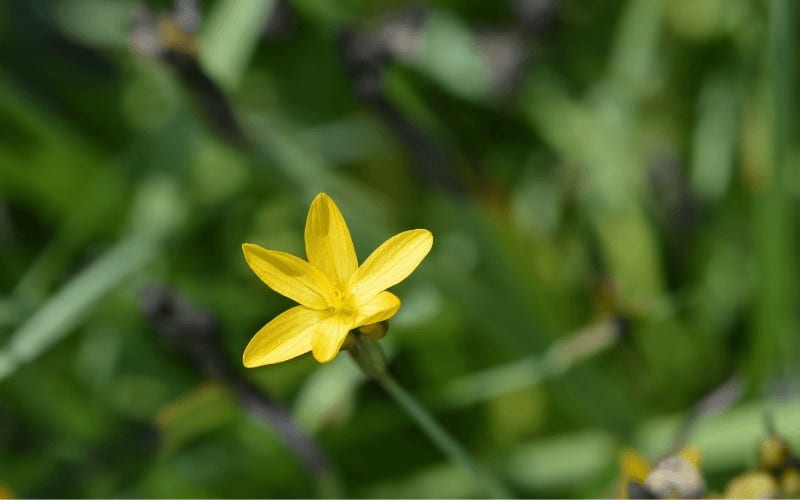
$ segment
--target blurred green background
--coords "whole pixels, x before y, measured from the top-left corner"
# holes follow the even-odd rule
[[[291,302],[268,290],[247,268],[239,246],[246,241],[303,256],[303,225],[310,200],[321,190],[330,194],[345,213],[361,260],[384,239],[402,230],[424,226],[435,234],[435,248],[417,272],[395,289],[404,303],[383,343],[393,372],[471,452],[521,496],[613,496],[620,449],[631,445],[652,458],[687,438],[704,453],[703,468],[712,487],[753,464],[756,444],[765,436],[764,408],[772,409],[778,431],[800,442],[799,339],[797,260],[798,143],[795,139],[794,47],[798,33],[793,1],[709,0],[556,1],[544,0],[407,2],[222,0],[201,2],[70,0],[0,1],[0,486],[21,497],[440,497],[482,494],[344,354],[325,366],[308,357],[247,372],[239,360],[249,337]],[[326,454],[332,471],[321,477],[306,470],[270,425],[241,406],[232,390],[246,379],[285,408]],[[203,343],[187,335],[170,343],[168,322],[147,308],[155,292],[216,317],[214,345],[197,356],[185,351]],[[208,370],[202,359],[230,365],[224,375]]]

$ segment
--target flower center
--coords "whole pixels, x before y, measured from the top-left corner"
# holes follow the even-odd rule
[[[330,309],[334,312],[349,316],[355,315],[355,308],[352,300],[352,296],[344,291],[337,288],[335,291],[334,301],[331,305]]]

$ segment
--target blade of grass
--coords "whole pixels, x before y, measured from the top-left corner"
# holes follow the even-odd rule
[[[154,258],[157,252],[157,244],[150,234],[131,237],[119,243],[103,256],[84,270],[45,302],[10,338],[0,353],[0,381],[14,373],[18,367],[34,359],[69,333],[92,307],[133,274],[141,269]]]
[[[790,298],[795,288],[793,258],[794,254],[792,223],[786,189],[791,176],[788,171],[787,152],[790,131],[787,111],[792,104],[790,92],[791,86],[792,36],[790,27],[792,18],[788,3],[784,0],[773,0],[770,4],[770,30],[767,53],[769,84],[771,129],[770,154],[771,176],[756,202],[757,255],[759,260],[759,277],[755,309],[756,328],[751,360],[751,369],[757,383],[764,384],[772,373],[778,372],[787,373],[790,358],[796,358],[798,351],[797,332],[793,325],[793,316]]]
[[[202,64],[212,77],[223,87],[229,90],[235,89],[241,81],[245,70],[272,10],[274,0],[224,0],[215,4],[214,8],[203,25],[201,36],[202,49],[200,56]]]
[[[34,359],[69,333],[91,309],[108,294],[149,263],[158,255],[164,235],[172,233],[185,215],[185,206],[172,178],[166,175],[158,174],[142,180],[131,208],[130,217],[131,233],[102,256],[84,269],[48,299],[14,332],[0,351],[0,381],[9,376],[22,365]]]
[[[124,200],[122,182],[116,169],[110,168],[93,182],[85,196],[76,202],[73,211],[67,216],[51,241],[41,252],[16,285],[12,294],[30,304],[37,304],[50,288],[58,273],[62,271],[69,259],[73,258],[79,247],[87,242],[103,225],[112,223],[111,217]]]
[[[536,354],[496,368],[470,374],[453,381],[437,391],[430,398],[439,408],[457,408],[489,400],[512,392],[531,387],[545,380],[562,374],[573,366],[614,345],[619,338],[619,325],[612,318],[589,326],[554,344],[542,355]]]
[[[694,129],[692,141],[691,181],[693,189],[705,199],[717,201],[726,193],[734,166],[736,149],[741,96],[738,87],[738,81],[730,75],[724,72],[711,75],[704,84],[699,98],[697,123]]]

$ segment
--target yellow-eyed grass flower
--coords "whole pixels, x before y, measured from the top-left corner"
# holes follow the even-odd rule
[[[279,315],[262,328],[247,345],[243,357],[244,366],[254,367],[281,362],[309,352],[320,362],[331,361],[345,346],[364,374],[379,383],[394,400],[453,462],[458,463],[492,497],[506,498],[510,496],[499,481],[477,464],[449,434],[389,373],[385,357],[377,340],[386,334],[387,320],[395,315],[400,306],[400,299],[386,290],[409,276],[432,248],[433,236],[429,231],[422,229],[409,230],[394,236],[382,244],[359,266],[348,228],[338,208],[330,197],[323,193],[314,199],[309,210],[305,231],[306,261],[295,256],[249,244],[243,244],[244,258],[257,276],[272,289],[296,301],[300,304]]]
[[[305,228],[305,242],[307,261],[287,253],[267,249],[245,242],[243,249],[245,259],[252,270],[271,289],[301,304],[281,313],[255,334],[244,351],[243,362],[247,368],[283,362],[311,351],[317,362],[328,362],[335,358],[351,330],[381,323],[394,316],[400,307],[400,299],[387,290],[411,274],[432,248],[433,236],[427,229],[414,229],[397,234],[380,245],[360,266],[347,225],[337,206],[327,194],[321,193],[313,201],[310,207]],[[366,334],[377,328],[365,328]]]

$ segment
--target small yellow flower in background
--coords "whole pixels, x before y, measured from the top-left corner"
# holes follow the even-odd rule
[[[705,482],[700,472],[700,465],[702,458],[699,450],[691,446],[685,446],[678,453],[662,457],[653,466],[644,458],[632,449],[624,449],[621,455],[621,479],[618,494],[619,498],[699,498],[705,491]]]
[[[386,290],[408,277],[429,252],[433,242],[433,236],[428,230],[418,229],[402,232],[385,241],[359,266],[350,233],[341,212],[329,196],[321,192],[311,203],[305,228],[305,243],[308,262],[288,253],[266,249],[248,242],[243,245],[244,256],[250,268],[271,289],[301,304],[279,315],[258,331],[245,348],[243,362],[247,368],[282,362],[309,352],[320,362],[327,362],[335,358],[350,331],[361,326],[370,325],[387,320],[396,314],[400,306],[399,298]]]
[[[780,493],[778,485],[775,479],[768,473],[761,471],[751,471],[733,478],[725,487],[724,498],[743,499],[778,498]]]

